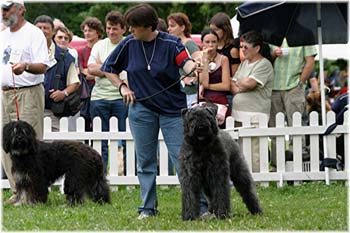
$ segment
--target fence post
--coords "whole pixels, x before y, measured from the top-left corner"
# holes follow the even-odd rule
[[[319,162],[319,156],[320,152],[319,148],[324,145],[320,145],[320,137],[323,137],[319,135],[310,135],[310,172],[318,172],[320,167]],[[319,126],[319,119],[318,115],[320,115],[316,112],[314,111],[310,113],[309,118],[309,125],[312,126]]]
[[[283,174],[285,171],[285,135],[280,135],[282,136],[276,136],[276,158],[277,172],[280,176],[280,181],[279,179],[278,187],[282,187],[283,185]],[[284,128],[285,126],[285,115],[281,112],[276,114],[276,128]]]
[[[269,152],[268,143],[268,137],[266,136],[261,136],[263,137],[259,137],[259,144],[260,164],[260,173],[268,173],[269,171],[269,155],[268,150]],[[260,115],[259,118],[259,128],[268,128],[268,119],[266,115]],[[270,183],[266,182],[261,182],[261,184],[260,185],[264,187],[268,187]]]
[[[336,158],[336,135],[334,134],[329,134],[331,135],[323,136],[324,143],[325,147],[324,145],[324,158]],[[327,113],[326,121],[327,129],[331,124],[335,123],[335,113],[331,111]],[[325,181],[328,186],[330,183],[330,171],[334,170],[334,169],[326,167],[325,168]]]
[[[295,135],[292,137],[293,143],[293,171],[296,172],[302,172],[302,163],[303,141],[303,137],[305,136],[299,135]],[[293,127],[301,127],[302,125],[302,117],[301,113],[297,112],[296,111],[293,115],[293,124],[292,122]],[[295,181],[294,184],[295,185],[300,184],[300,182]]]
[[[92,131],[95,133],[96,132],[101,132],[102,130],[102,125],[100,117],[95,117],[93,120],[93,127]],[[102,140],[98,140],[94,139],[92,140],[93,144],[93,148],[102,156]]]
[[[62,117],[61,119],[60,117],[59,124],[59,132],[64,132],[66,133],[70,130],[67,129],[69,128],[68,125],[68,117]],[[64,191],[64,184],[65,176],[63,176],[60,181],[60,191],[63,195]]]
[[[107,174],[109,174],[109,176],[118,176],[119,174],[119,159],[118,161],[119,155],[118,144],[118,140],[110,140],[109,147],[109,170]],[[110,131],[110,132],[114,133],[118,133],[119,132],[118,127],[118,119],[114,116],[109,119]],[[117,191],[118,189],[117,185],[116,187],[113,187],[113,191]]]
[[[66,117],[61,117],[59,121],[59,132],[68,132],[68,118]]]
[[[248,165],[249,171],[252,172],[252,142],[251,137],[243,137],[242,140],[242,150],[245,158]],[[243,130],[249,130],[249,129],[251,126],[251,122],[250,118],[244,118],[242,124],[243,128],[239,130],[245,131]]]

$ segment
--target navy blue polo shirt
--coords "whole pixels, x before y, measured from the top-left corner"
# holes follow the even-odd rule
[[[149,42],[143,41],[144,51],[142,45],[142,40],[136,40],[131,34],[121,41],[106,60],[101,68],[102,71],[106,72],[119,74],[123,70],[127,71],[129,88],[134,92],[137,99],[147,97],[161,90],[166,88],[175,82],[180,79],[179,68],[183,67],[186,62],[191,59],[180,39],[167,33],[159,32],[156,38]],[[186,96],[180,89],[180,82],[178,84],[158,95],[150,99],[140,102],[146,107],[160,114],[172,116],[180,116],[182,108],[186,108]],[[148,71],[148,65],[145,56],[146,55],[151,69]],[[154,51],[152,62],[150,62],[153,51]],[[156,39],[156,47],[154,47]]]

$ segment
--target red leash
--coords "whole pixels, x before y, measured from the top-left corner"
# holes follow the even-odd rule
[[[16,89],[14,75],[13,71],[12,71],[13,87],[14,95],[14,99],[16,108],[16,112],[17,120],[19,120],[19,109],[17,96],[16,91]]]

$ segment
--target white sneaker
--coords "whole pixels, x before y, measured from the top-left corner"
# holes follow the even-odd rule
[[[17,199],[17,198],[16,194],[14,194],[4,203],[7,205],[11,205],[16,203]]]
[[[152,216],[144,212],[141,212],[139,216],[138,215],[137,219],[140,220],[151,217]]]

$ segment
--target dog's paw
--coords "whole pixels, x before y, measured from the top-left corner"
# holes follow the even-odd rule
[[[199,216],[198,215],[186,213],[185,215],[183,212],[182,216],[182,220],[185,221],[191,221],[197,219]]]
[[[217,218],[220,219],[225,219],[230,217],[228,211],[217,211],[219,212],[215,212],[215,214],[213,213],[212,215]]]
[[[263,214],[263,209],[261,207],[257,207],[255,208],[254,208],[250,210],[251,214],[255,215],[262,214]]]

